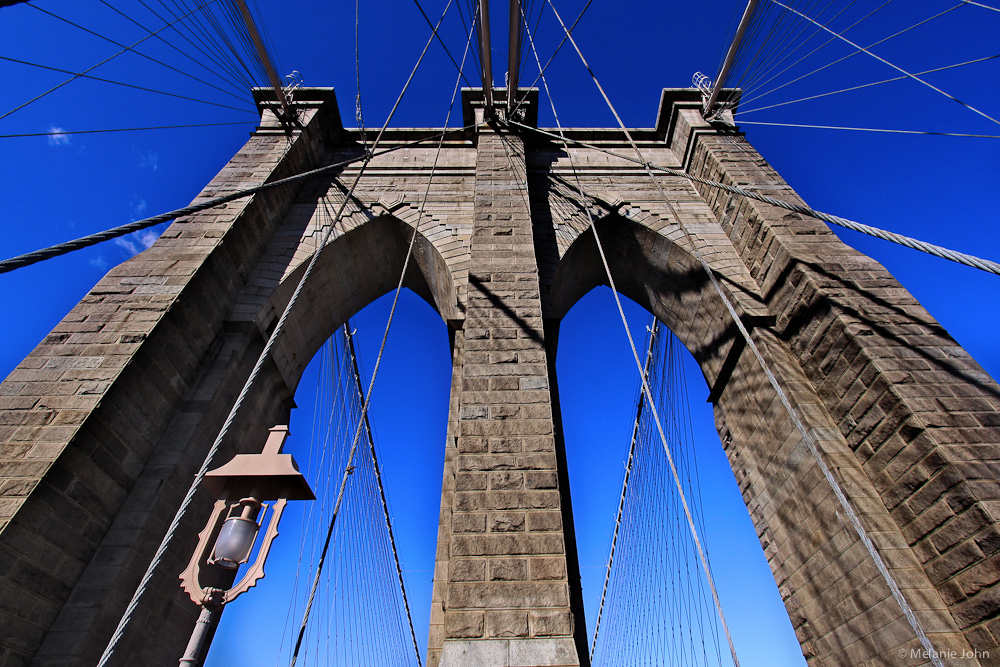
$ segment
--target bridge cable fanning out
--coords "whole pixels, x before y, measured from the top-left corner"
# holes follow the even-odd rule
[[[660,437],[680,500],[702,567],[702,571],[710,588],[717,613],[727,640],[734,667],[739,667],[739,660],[717,592],[714,581],[686,496],[671,450],[650,391],[649,385],[643,372],[643,365],[639,358],[631,331],[622,308],[619,294],[600,240],[592,209],[583,199],[583,188],[569,146],[564,137],[565,133],[559,120],[551,94],[544,75],[542,79],[557,125],[559,134],[566,148],[574,178],[577,184],[579,206],[587,212],[590,229],[593,233],[606,275],[628,338],[630,347],[640,375],[642,389]],[[561,27],[596,83],[597,80],[551,0],[547,0]],[[603,95],[603,89],[597,84]],[[617,112],[612,109],[617,119]]]
[[[605,667],[634,664],[723,665],[717,620],[703,578],[691,575],[693,544],[679,506],[678,495],[672,485],[662,483],[668,464],[641,387],[637,384],[635,415],[591,647],[591,664]],[[658,406],[658,411],[669,424],[668,432],[701,535],[706,533],[695,441],[683,361],[686,352],[677,337],[651,316],[647,332],[644,372]]]
[[[74,75],[53,87],[39,94],[27,101],[0,115],[1,120],[28,106],[77,79],[84,76],[98,67],[129,51],[133,51],[135,47],[143,43],[154,36],[165,30],[184,18],[186,18],[206,5],[215,0],[208,0],[207,2],[183,15],[182,17],[160,28],[156,31],[127,46],[124,46],[121,50],[79,73],[75,73]]]
[[[371,456],[357,455],[324,576],[325,585],[318,591],[317,609],[310,624],[310,632],[303,644],[303,661],[312,664],[340,664],[345,658],[372,667],[420,667],[411,632],[407,630],[408,616],[405,589],[398,584],[399,566],[391,528],[380,488],[380,471],[374,452],[374,434],[366,423],[364,427]],[[292,569],[296,574],[288,598],[288,612],[274,664],[280,664],[291,649],[293,615],[296,621],[308,589],[300,591],[299,582],[310,575],[323,535],[355,429],[361,418],[363,387],[355,367],[358,362],[350,339],[350,321],[332,333],[309,366],[316,368],[316,387],[311,436],[298,447],[302,452],[308,442],[303,471],[311,481],[318,500],[303,507],[297,563]]]
[[[418,234],[420,221],[423,215],[444,142],[443,134],[438,144],[416,220],[395,292],[372,375],[361,410],[361,418],[356,429],[346,463],[337,497],[330,520],[325,542],[317,567],[309,597],[303,616],[291,661],[290,667],[295,666],[320,581],[323,566],[343,499],[348,479],[352,471],[352,465],[362,430],[367,424],[367,416],[374,387],[383,356],[388,336]],[[456,81],[445,122],[447,129],[461,82],[461,75]],[[463,68],[471,43],[471,30],[463,59]],[[411,631],[413,638],[414,648],[420,660],[411,620]],[[424,54],[434,38],[433,33],[424,49]],[[441,19],[443,19],[451,5],[450,0]],[[345,198],[345,205],[349,200],[354,187]],[[323,205],[328,205],[325,196]],[[419,59],[413,73],[419,66]],[[331,231],[337,220],[331,226]]]
[[[741,117],[740,123],[747,123],[743,118],[748,114],[798,103],[822,98],[863,89],[907,79],[907,76],[899,76],[874,82],[847,87],[833,91],[809,96],[779,103],[747,109],[741,108],[738,112]],[[1000,54],[996,54],[945,66],[939,67],[915,73],[919,76],[934,73],[1000,58]],[[990,138],[998,138],[987,135],[971,135],[961,134],[957,136],[982,136]],[[751,100],[741,100],[741,104],[746,104]],[[927,133],[931,134],[944,134],[950,136],[948,133]]]
[[[834,493],[924,650],[936,667],[943,667],[942,661],[930,642],[922,626],[846,496],[819,452],[816,441],[807,430],[742,321],[738,313],[695,243],[692,235],[677,212],[650,168],[646,166],[646,171],[681,230],[692,252],[701,264],[719,296],[775,392],[789,417]],[[631,347],[647,398],[651,401],[650,393],[627,321],[621,306],[593,220],[592,214],[588,206],[595,238]],[[573,38],[569,36],[570,41],[640,161],[643,157],[638,147]],[[661,424],[654,405],[649,405],[668,456],[678,487],[682,491]],[[706,574],[711,576],[696,534],[695,538]],[[562,27],[566,29],[551,0],[548,0]],[[693,522],[685,501],[684,508],[693,531]],[[712,591],[718,608],[718,599],[713,584]],[[735,662],[736,656],[730,639],[730,645]]]
[[[102,0],[105,5],[139,27],[147,33],[147,38],[154,37],[208,71],[214,74],[234,88],[239,94],[219,87],[182,69],[171,65],[134,48],[138,43],[128,46],[55,13],[29,2],[25,4],[55,19],[112,44],[124,50],[112,56],[112,60],[126,52],[130,52],[187,78],[195,81],[241,101],[247,101],[246,89],[253,86],[249,81],[237,82],[223,77],[165,40],[161,33],[168,27],[180,34],[179,29],[185,21],[196,17],[199,12],[208,8],[215,0],[211,0],[183,16],[172,13],[174,21],[170,22],[154,13],[166,25],[157,30],[151,30]],[[107,62],[103,61],[97,65],[87,70],[87,72]],[[80,73],[80,77],[89,78]]]
[[[765,77],[787,60],[819,33],[818,29],[800,44],[786,53],[767,68],[761,71],[754,71],[748,68],[742,72],[737,82],[730,88],[740,88],[742,92],[739,104],[745,104],[753,100],[776,91],[849,58],[861,51],[857,51],[818,68],[789,82],[785,83],[749,99],[746,98],[750,93],[766,85],[836,40],[835,36],[831,37],[787,66],[765,79]],[[872,17],[881,10],[890,4],[894,0],[887,0],[845,28],[842,32],[846,33]],[[880,43],[884,42],[917,26],[913,26],[872,44],[869,48]],[[828,20],[827,24],[831,23],[838,18],[852,2]],[[719,84],[728,84],[728,80]]]
[[[853,47],[867,54],[904,75],[965,107],[971,111],[996,124],[1000,125],[1000,121],[993,117],[950,94],[919,77],[896,65],[866,48],[859,45],[829,28],[818,23],[813,19],[777,0],[769,0],[775,4],[818,26]]]
[[[112,657],[137,607],[174,536],[203,479],[214,459],[238,412],[270,354],[279,336],[282,332],[289,316],[318,260],[321,252],[332,235],[373,155],[411,83],[433,39],[433,34],[426,44],[375,140],[373,150],[365,153],[364,160],[330,226],[324,234],[321,242],[313,253],[306,268],[245,383],[178,509],[100,659],[97,667],[105,667]],[[449,0],[439,20],[438,25],[443,21],[453,1]],[[407,254],[407,264],[411,255]]]
[[[754,77],[754,82],[752,86],[743,87],[739,105],[745,107],[752,102],[805,79],[864,52],[859,48],[824,65],[813,69],[786,82],[750,97],[750,91],[755,91],[767,84],[794,67],[824,47],[836,41],[838,36],[834,35],[808,53],[767,79],[758,83],[770,70]],[[870,44],[866,48],[871,49],[897,37],[929,23],[957,9],[963,5],[959,4],[931,16]],[[892,1],[888,1],[839,32],[842,36],[871,17]],[[825,25],[817,27],[815,34],[828,27],[830,23],[840,15],[832,17]],[[802,46],[805,41],[778,62],[775,66],[783,62]],[[905,75],[900,79],[908,79],[909,75]],[[930,72],[921,72],[918,76]],[[741,110],[740,114],[747,113]],[[933,72],[939,70],[929,70]]]
[[[203,80],[197,79],[202,83],[241,100],[246,100],[247,85],[245,81],[240,83],[238,76],[234,76],[228,67],[228,63],[210,55],[204,49],[189,38],[185,33],[180,30],[181,24],[175,28],[176,34],[207,59],[211,66],[196,58],[186,51],[179,48],[159,35],[156,36],[158,40],[199,67],[212,74],[233,88],[237,92],[226,91]],[[101,3],[133,24],[147,32],[154,32],[146,26],[104,0],[100,0]],[[166,19],[158,13],[143,0],[139,0],[142,6],[161,22],[168,23]],[[174,14],[168,6],[164,5],[168,13]],[[192,17],[197,18],[197,14]]]

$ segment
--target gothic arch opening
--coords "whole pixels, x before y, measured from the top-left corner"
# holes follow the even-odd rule
[[[620,497],[623,472],[636,414],[638,375],[612,294],[608,287],[595,287],[573,304],[560,323],[556,366],[576,530],[586,611],[588,637],[592,637],[601,594],[615,512]],[[711,405],[703,401],[709,390],[691,354],[684,354],[686,385],[674,389],[688,393],[706,526],[701,535],[707,546],[722,603],[742,661],[790,666],[804,664],[799,646],[716,432]],[[641,356],[650,313],[625,296],[622,303]],[[663,544],[662,558],[671,558],[671,543]],[[673,480],[663,475],[662,483],[670,493]],[[691,577],[703,577],[693,561]],[[619,552],[618,559],[642,557]]]

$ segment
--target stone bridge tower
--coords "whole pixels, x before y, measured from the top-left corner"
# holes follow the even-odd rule
[[[878,263],[843,244],[821,223],[666,175],[658,177],[673,203],[668,207],[641,168],[594,150],[573,148],[573,156],[619,289],[663,321],[696,357],[708,384],[722,441],[805,655],[812,665],[899,664],[897,651],[921,648],[914,631],[804,445],[685,239],[686,226],[805,424],[936,651],[997,652],[1000,629],[1000,388]],[[395,286],[413,229],[419,234],[406,284],[434,307],[451,328],[454,365],[428,663],[440,667],[567,666],[588,663],[554,365],[558,321],[579,297],[606,281],[563,147],[494,122],[449,138],[422,210],[434,145],[407,148],[372,160],[232,432],[220,461],[287,416],[300,374],[322,342],[352,314]],[[0,664],[91,666],[95,664],[178,504],[324,231],[321,197],[342,201],[356,166],[180,219],[147,251],[111,270],[0,386]],[[295,95],[303,126],[288,136],[278,124],[267,91],[258,91],[261,127],[198,198],[208,198],[359,155],[356,133],[343,129],[332,89],[302,89]],[[647,160],[796,202],[798,197],[738,133],[727,133],[702,120],[697,90],[664,90],[655,127],[633,132]],[[123,640],[121,664],[174,665],[195,619],[176,581],[193,545],[177,539]],[[617,130],[569,130],[569,136],[625,152],[628,144]],[[427,130],[395,129],[386,134],[387,147],[427,136]],[[464,96],[467,123],[484,114],[477,90]],[[180,535],[193,535],[205,517],[193,511]]]

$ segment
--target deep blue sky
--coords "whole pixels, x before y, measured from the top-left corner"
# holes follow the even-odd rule
[[[244,142],[255,118],[249,98],[170,48],[150,39],[146,53],[236,95],[232,96],[130,53],[92,71],[92,75],[238,107],[241,111],[80,79],[0,121],[0,135],[247,120],[245,125],[163,131],[0,139],[0,179],[5,207],[0,233],[0,255],[9,256],[185,205]],[[747,137],[812,207],[996,260],[1000,257],[1000,229],[996,224],[999,140],[747,125]],[[447,337],[439,318],[418,299],[406,299],[392,335],[374,409],[421,642],[425,640],[448,377]],[[628,432],[635,377],[620,323],[606,289],[583,300],[562,325],[559,370],[584,579],[592,627],[593,593],[606,552]],[[662,87],[687,87],[695,70],[715,74],[741,0],[695,2],[594,3],[576,31],[579,44],[628,125],[651,126]],[[898,76],[898,72],[862,53],[794,83],[790,81],[851,52],[836,41],[749,93],[738,120],[1000,135],[1000,127],[911,79],[755,112],[763,106]],[[711,491],[709,545],[724,544],[712,553],[737,560],[730,574],[717,562],[721,596],[746,663],[796,664],[787,621],[711,428],[710,413],[702,410],[699,430]],[[995,378],[1000,372],[998,277],[840,230],[844,240],[882,262]],[[156,238],[148,232],[0,276],[0,304],[6,314],[0,368],[7,374],[105,272]],[[348,125],[355,91],[353,3],[261,2],[282,73],[299,69],[307,85],[335,86]],[[413,2],[363,2],[360,19],[362,92],[366,123],[381,124],[429,33]],[[1000,13],[964,5],[874,48],[879,55],[914,73],[996,54]],[[78,72],[117,52],[118,48],[27,5],[0,9],[0,55]],[[567,126],[612,126],[613,119],[569,47],[565,47],[547,75],[560,116]],[[440,126],[454,80],[454,68],[435,43],[392,124],[399,126]],[[926,75],[926,80],[994,117],[1000,114],[999,59]],[[866,46],[956,5],[948,0],[915,0],[890,4],[847,34]],[[128,45],[146,34],[98,3],[40,0],[37,5]],[[0,60],[6,90],[0,115],[64,80],[66,75]],[[384,325],[385,310],[375,305],[356,321],[369,362]],[[505,6],[494,2],[494,75],[500,83],[506,68]],[[547,8],[535,38],[545,61],[558,41],[559,30]],[[465,38],[454,8],[442,31],[452,53],[459,58]],[[831,25],[843,29],[882,3],[869,0],[856,3]],[[145,25],[162,26],[135,2],[121,0],[114,5]],[[699,409],[708,389],[693,370],[692,405]],[[279,604],[261,588],[239,604]],[[567,21],[578,14],[582,1],[556,3]],[[436,20],[445,2],[421,0],[429,16]],[[166,30],[163,37],[184,51],[190,46]],[[554,125],[543,99],[539,124]],[[644,314],[633,308],[634,329],[645,325]],[[792,56],[790,63],[821,43],[815,40]],[[756,94],[786,83],[787,87],[753,101]],[[313,403],[304,393],[297,398],[303,412]],[[849,4],[836,0],[827,17]],[[794,44],[795,27],[781,42]]]

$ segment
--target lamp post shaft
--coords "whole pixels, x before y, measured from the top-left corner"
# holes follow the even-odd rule
[[[206,644],[210,643],[222,614],[223,606],[213,604],[211,605],[202,605],[200,614],[193,630],[183,657],[179,660],[179,667],[196,667],[202,663],[202,657],[207,653]]]

